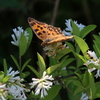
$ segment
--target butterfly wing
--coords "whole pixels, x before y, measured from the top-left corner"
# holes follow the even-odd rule
[[[60,28],[55,27],[51,25],[45,24],[47,23],[40,22],[34,19],[29,17],[28,20],[28,22],[30,26],[38,38],[44,42],[41,43],[42,47],[44,45],[48,45],[56,42],[60,42],[68,40],[74,37],[72,36],[65,36],[61,30]]]
[[[40,40],[45,41],[45,40],[47,37],[46,32],[47,28],[47,24],[42,22],[40,22],[34,19],[29,17],[28,20],[28,22],[30,26],[36,35]]]
[[[52,43],[65,41],[71,39],[72,39],[73,36],[65,36],[61,29],[53,26],[52,25],[48,25],[47,30],[46,34],[47,32],[47,37],[43,43],[40,45],[45,45],[52,44]]]

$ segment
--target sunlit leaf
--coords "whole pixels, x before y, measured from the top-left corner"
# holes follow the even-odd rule
[[[40,77],[42,75],[46,68],[46,67],[43,57],[38,53],[37,52],[38,60],[38,65],[40,69]]]
[[[93,30],[96,28],[96,25],[89,25],[85,27],[81,30],[80,35],[80,37],[83,38],[87,35]]]
[[[58,63],[60,64],[53,65],[47,68],[46,71],[49,75],[50,74],[54,71],[59,67],[60,67],[62,63]]]
[[[5,73],[2,71],[0,71],[0,82],[4,79]]]
[[[80,37],[74,36],[74,38],[76,42],[81,50],[84,55],[89,48],[86,42],[81,38]]]
[[[79,36],[80,35],[80,31],[77,25],[72,21],[72,23],[73,35]]]
[[[13,76],[11,75],[4,77],[2,81],[4,83],[5,83]]]

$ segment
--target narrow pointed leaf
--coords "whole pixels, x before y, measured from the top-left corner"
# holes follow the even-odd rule
[[[73,34],[74,35],[79,36],[80,35],[80,31],[77,25],[72,21]]]
[[[13,55],[10,55],[18,69],[19,71],[20,69],[20,67],[17,60],[16,59]]]
[[[2,71],[0,71],[0,81],[1,83],[4,78],[5,74],[3,71]]]
[[[43,57],[38,53],[37,52],[38,60],[38,65],[40,69],[40,77],[44,71],[46,68],[46,67]]]
[[[5,58],[3,61],[4,71],[6,77],[7,74],[7,63]]]
[[[1,81],[4,83],[5,83],[13,76],[11,75],[4,77],[5,78]]]
[[[60,67],[62,63],[61,63],[54,65],[49,67],[49,69],[48,67],[46,71],[49,75],[50,74],[54,71],[59,67]]]
[[[32,70],[30,71],[34,71],[32,72],[38,77],[39,77],[39,73],[34,69],[35,68],[29,65],[26,65]]]
[[[25,78],[30,75],[30,72],[26,71],[28,72],[21,73],[20,77],[24,79]]]
[[[96,28],[96,25],[89,25],[85,27],[81,30],[80,35],[80,37],[83,38],[87,35],[93,30]]]
[[[24,64],[22,67],[21,71],[25,70],[24,69],[30,61],[32,59],[28,59]]]
[[[84,55],[89,48],[86,42],[81,38],[80,37],[74,36],[74,38],[76,42],[81,50]]]
[[[28,38],[27,48],[27,50],[31,42],[33,37],[33,33],[31,29],[32,28],[28,28],[24,31],[27,31],[28,35],[29,33]]]

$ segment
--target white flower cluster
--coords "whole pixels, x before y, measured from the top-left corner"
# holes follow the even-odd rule
[[[82,93],[82,95],[80,99],[81,100],[89,100],[88,96],[84,93]]]
[[[66,20],[66,23],[65,23],[67,27],[67,28],[64,29],[66,30],[63,30],[63,33],[68,36],[71,36],[72,35],[72,31],[73,31],[71,23],[71,19]],[[78,21],[74,21],[74,22],[78,27],[80,31],[86,26],[80,23],[79,25],[77,22]]]
[[[9,95],[12,96],[13,99],[24,100],[28,99],[27,98],[25,94],[25,92],[29,91],[30,90],[23,88],[25,87],[21,82],[25,81],[22,79],[20,79],[20,77],[15,75],[19,74],[19,72],[17,71],[13,71],[11,66],[7,72],[7,76],[11,75],[9,76],[12,76],[10,78],[5,84],[1,83],[0,84],[0,100],[7,100],[7,98]]]
[[[88,55],[92,58],[88,60],[85,64],[86,66],[90,66],[88,65],[93,64],[98,67],[99,63],[100,65],[100,60],[96,55],[94,51],[93,52],[91,51],[86,52],[88,53]],[[100,70],[98,68],[97,71],[97,72],[95,76],[96,78],[100,77]],[[91,72],[95,70],[97,69],[95,67],[91,67],[93,68],[89,68],[88,71]]]
[[[19,46],[19,45],[21,34],[25,34],[24,35],[28,41],[28,35],[29,35],[26,30],[25,32],[22,28],[23,27],[17,27],[18,29],[19,30],[15,29],[17,28],[13,29],[14,34],[11,35],[13,39],[13,41],[11,41],[12,44],[18,46]]]
[[[30,83],[32,89],[33,88],[36,86],[35,93],[35,95],[41,94],[41,98],[44,98],[44,96],[48,95],[47,91],[45,90],[49,90],[53,84],[51,81],[55,79],[52,78],[52,74],[51,76],[47,75],[46,76],[46,72],[44,70],[43,75],[41,79],[32,78],[33,81],[34,82]]]

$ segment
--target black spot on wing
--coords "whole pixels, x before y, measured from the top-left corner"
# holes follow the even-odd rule
[[[45,33],[47,32],[43,31],[41,32]]]
[[[30,23],[30,26],[34,26],[36,24],[34,23]]]
[[[34,31],[36,32],[40,30],[36,29]]]
[[[42,29],[44,28],[38,25],[37,26],[38,28]]]
[[[42,35],[42,33],[40,32],[38,33],[36,34],[38,35]]]

